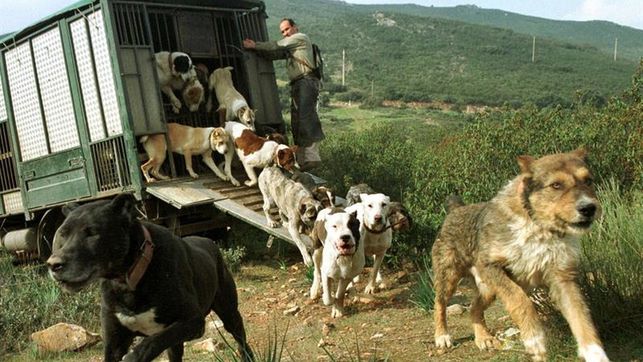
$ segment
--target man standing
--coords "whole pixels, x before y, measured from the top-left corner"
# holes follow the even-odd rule
[[[256,42],[251,39],[244,39],[243,44],[244,48],[256,50],[260,54],[275,59],[287,59],[287,73],[290,80],[291,90],[291,125],[294,143],[300,147],[297,153],[297,159],[303,172],[319,166],[321,162],[319,151],[319,142],[325,138],[316,108],[319,94],[320,80],[313,76],[314,62],[312,43],[307,35],[299,32],[297,25],[292,19],[283,18],[279,26],[283,39],[278,41]]]

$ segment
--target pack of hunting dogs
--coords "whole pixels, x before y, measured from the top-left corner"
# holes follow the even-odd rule
[[[447,349],[455,344],[446,326],[446,306],[462,278],[471,278],[475,289],[470,311],[475,343],[481,350],[501,347],[486,325],[483,312],[498,297],[519,329],[526,353],[535,361],[546,361],[545,331],[529,295],[535,287],[545,287],[567,321],[578,344],[578,355],[586,361],[608,361],[578,284],[579,240],[601,213],[584,149],[540,157],[518,156],[519,173],[489,201],[467,205],[454,195],[448,199],[446,216],[431,251],[435,295],[434,318],[434,339],[436,347]],[[369,256],[374,258],[363,293],[371,294],[387,287],[380,266],[393,241],[393,234],[411,229],[413,220],[404,206],[364,184],[354,185],[340,205],[330,189],[317,186],[297,170],[296,150],[276,137],[260,137],[254,133],[254,113],[232,82],[231,67],[216,69],[210,74],[193,63],[187,54],[162,52],[155,55],[161,91],[168,96],[174,112],[185,106],[192,111],[204,102],[204,88],[211,90],[207,104],[211,109],[213,93],[217,98],[223,127],[197,128],[168,123],[167,137],[171,151],[185,155],[187,172],[196,179],[191,157],[198,154],[217,177],[239,186],[230,169],[235,153],[248,174],[247,186],[258,186],[264,198],[263,208],[268,227],[285,226],[300,250],[304,263],[315,270],[309,297],[331,307],[332,318],[345,316],[344,301],[347,290],[355,288]],[[203,335],[206,316],[213,310],[238,344],[238,356],[245,361],[255,360],[239,310],[236,285],[214,240],[195,236],[179,238],[167,229],[141,219],[134,196],[122,194],[113,199],[79,205],[72,202],[64,207],[65,221],[55,234],[52,256],[47,261],[51,276],[67,291],[77,291],[100,279],[101,288],[101,316],[105,361],[151,361],[167,349],[169,361],[182,361],[183,343]],[[165,135],[150,135],[140,139],[150,159],[141,168],[147,181],[168,178],[159,172],[168,148]],[[212,151],[224,155],[223,171],[213,162]],[[311,251],[301,239],[304,234],[312,240]],[[279,211],[279,219],[269,212],[275,205]],[[175,90],[182,93],[183,103],[174,95]],[[145,337],[134,345],[135,336]]]

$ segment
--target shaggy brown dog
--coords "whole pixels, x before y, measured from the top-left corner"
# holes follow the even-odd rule
[[[538,285],[548,287],[551,299],[557,305],[568,322],[579,346],[579,355],[587,361],[608,361],[601,342],[593,325],[587,305],[575,280],[579,258],[579,239],[588,229],[601,211],[592,184],[592,176],[585,162],[586,153],[583,149],[568,153],[549,155],[536,160],[530,156],[517,157],[522,173],[511,181],[489,202],[463,206],[450,203],[452,207],[433,246],[432,255],[436,298],[434,312],[436,345],[441,348],[452,346],[452,339],[446,328],[446,304],[463,276],[471,275],[475,281],[478,290],[470,308],[476,344],[481,350],[496,346],[500,343],[488,332],[483,315],[484,311],[496,297],[500,298],[514,322],[518,325],[527,352],[536,361],[545,361],[546,352],[544,331],[527,292]]]

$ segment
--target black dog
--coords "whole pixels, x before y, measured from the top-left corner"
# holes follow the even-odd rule
[[[219,316],[228,332],[232,334],[239,346],[239,353],[245,361],[254,360],[247,342],[242,318],[238,310],[238,298],[233,278],[223,261],[221,253],[212,240],[200,237],[179,238],[163,227],[137,220],[134,196],[123,194],[110,201],[99,201],[79,206],[75,204],[67,205],[63,211],[67,216],[54,238],[52,255],[47,262],[51,275],[65,289],[73,292],[81,289],[97,279],[101,279],[101,316],[105,361],[150,361],[167,349],[170,361],[182,361],[183,342],[200,337],[204,332],[206,315],[212,310]],[[137,334],[147,336],[128,353],[129,348]]]

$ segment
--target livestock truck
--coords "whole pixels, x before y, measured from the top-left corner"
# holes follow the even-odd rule
[[[159,91],[154,55],[158,51],[181,51],[189,54],[195,63],[205,64],[210,71],[223,66],[233,66],[234,85],[256,111],[256,127],[259,134],[274,130],[285,132],[273,63],[242,50],[242,39],[249,38],[264,41],[268,39],[265,5],[260,0],[81,0],[21,30],[0,36],[0,191],[0,235],[3,246],[18,259],[46,259],[50,254],[53,235],[64,218],[60,207],[68,202],[83,202],[113,197],[122,192],[132,192],[142,203],[141,213],[148,219],[167,226],[179,235],[199,233],[225,226],[231,215],[281,238],[292,241],[285,230],[265,228],[261,208],[261,195],[257,188],[235,187],[218,179],[207,167],[196,168],[201,178],[193,179],[187,175],[182,157],[175,155],[167,157],[165,168],[172,181],[146,183],[139,169],[146,156],[138,140],[141,136],[166,132],[168,121],[196,127],[208,127],[216,124],[216,115],[207,113],[204,106],[194,113],[182,106],[180,114],[173,113],[169,102]]]

